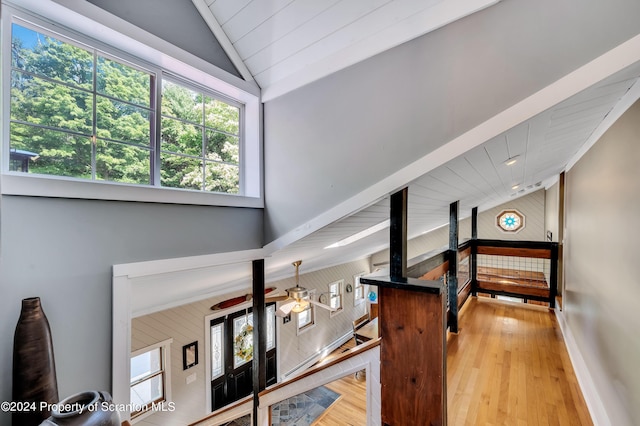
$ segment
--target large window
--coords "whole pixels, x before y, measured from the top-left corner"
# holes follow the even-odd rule
[[[17,194],[26,187],[46,184],[47,180],[32,181],[30,185],[16,179],[39,177],[55,178],[57,187],[68,182],[95,182],[125,184],[130,188],[161,187],[200,193],[260,197],[259,114],[259,97],[220,82],[210,75],[166,57],[156,64],[148,62],[150,49],[131,48],[137,53],[142,53],[145,60],[59,26],[51,30],[46,22],[9,8],[3,15],[3,105],[8,114],[4,114],[2,172],[9,177],[3,183],[2,193]],[[141,201],[154,201],[158,194],[168,194],[179,202],[202,204],[226,204],[169,192],[146,192]],[[138,199],[127,197],[119,198],[110,194],[128,189],[122,186],[102,190],[94,185],[93,192],[99,191],[109,199]],[[229,205],[245,205],[227,198]],[[185,71],[184,75],[177,74],[176,67]],[[114,31],[112,39],[123,38]],[[101,198],[97,196],[77,196],[81,198]],[[75,196],[67,190],[63,196]],[[46,195],[41,192],[25,195]],[[257,202],[246,200],[253,207]]]
[[[130,402],[135,409],[131,411],[133,418],[150,411],[154,404],[158,404],[169,400],[169,368],[168,359],[171,340],[168,340],[135,352],[131,355],[130,392]]]

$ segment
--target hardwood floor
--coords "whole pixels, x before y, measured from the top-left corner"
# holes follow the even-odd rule
[[[480,298],[470,298],[459,314],[460,330],[458,335],[449,334],[448,339],[447,367],[448,375],[447,385],[449,425],[497,424],[514,425],[592,425],[591,420],[574,372],[554,313],[546,308]]]
[[[459,335],[449,334],[447,344],[447,373],[448,425],[593,425],[567,353],[554,313],[546,308],[485,298],[471,297],[461,310],[459,320]],[[365,424],[366,400],[366,384],[348,376],[327,386],[343,395],[315,424],[320,426],[355,425]]]
[[[321,417],[314,422],[312,426],[366,426],[366,381],[360,381],[355,379],[352,374],[324,386],[340,394],[342,396],[324,412]]]

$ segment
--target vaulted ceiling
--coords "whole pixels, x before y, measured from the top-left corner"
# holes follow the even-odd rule
[[[613,121],[640,96],[640,43],[636,40],[616,67],[606,71],[592,84],[579,72],[562,82],[558,89],[570,87],[573,95],[551,101],[555,88],[550,87],[531,97],[542,109],[528,116],[515,107],[494,118],[513,124],[503,131],[483,131],[485,123],[472,130],[487,136],[478,143],[469,144],[460,138],[434,153],[427,168],[414,164],[396,173],[396,186],[409,186],[409,236],[413,237],[447,223],[449,203],[458,200],[464,216],[476,205],[482,211],[544,187],[551,182],[597,140]],[[275,99],[301,87],[496,3],[492,0],[329,0],[191,0],[243,78],[256,81],[261,88],[264,102]],[[302,273],[364,257],[384,249],[388,244],[388,231],[382,229],[363,239],[337,248],[326,247],[385,221],[389,214],[388,198],[383,195],[374,199],[357,199],[331,220],[309,223],[290,235],[267,246],[267,280],[273,280],[293,275],[292,261],[304,259]],[[216,270],[216,282],[232,285],[246,282],[250,272],[244,263],[236,267],[224,266]],[[182,299],[207,293],[196,284],[192,289],[182,289]],[[211,285],[210,271],[204,269],[196,273],[202,275],[202,286]],[[604,65],[590,64],[596,75]],[[612,62],[608,57],[600,59],[602,63]],[[516,159],[515,164],[506,164],[508,159]],[[582,83],[586,89],[574,91]]]

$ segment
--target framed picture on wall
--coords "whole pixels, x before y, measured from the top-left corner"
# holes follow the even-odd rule
[[[196,341],[189,344],[183,346],[183,370],[188,369],[198,364],[198,342]]]

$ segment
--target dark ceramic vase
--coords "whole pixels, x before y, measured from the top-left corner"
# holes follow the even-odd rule
[[[28,426],[36,426],[49,416],[50,412],[46,404],[54,404],[59,402],[52,339],[48,321],[43,311],[38,297],[22,299],[22,308],[15,332],[14,339],[13,362],[13,386],[12,397],[13,401],[29,403],[29,409],[12,412],[13,425]]]
[[[40,426],[120,426],[120,416],[113,403],[110,394],[106,392],[88,391],[73,395],[65,399],[55,406],[51,413],[51,417],[42,422]]]

